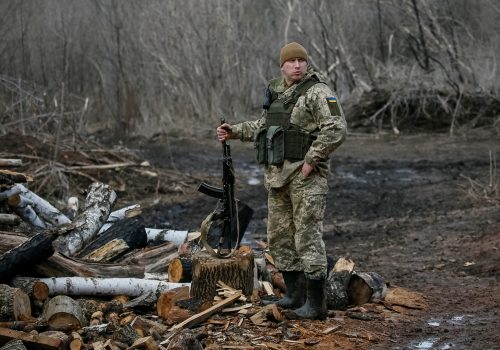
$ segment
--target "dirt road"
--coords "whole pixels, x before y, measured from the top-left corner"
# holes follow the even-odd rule
[[[500,205],[499,201],[500,171],[491,176],[496,169],[490,165],[490,151],[500,159],[500,138],[485,132],[476,132],[470,135],[451,138],[447,135],[386,136],[352,135],[333,156],[324,238],[331,257],[347,256],[355,262],[357,271],[374,271],[382,275],[391,286],[399,286],[425,294],[429,305],[426,310],[413,310],[384,321],[358,321],[344,324],[344,333],[323,338],[314,348],[331,348],[336,346],[344,348],[419,349],[493,349],[500,345],[498,306],[500,302]],[[175,166],[186,174],[201,176],[216,185],[220,174],[220,145],[214,140],[192,142],[177,140],[168,145],[162,144],[145,147],[143,155],[157,166]],[[247,232],[247,240],[265,237],[266,193],[262,185],[262,173],[254,163],[252,145],[231,141],[237,181],[237,197],[255,209],[255,214]],[[168,224],[175,228],[196,229],[215,204],[214,200],[188,189],[185,200],[159,204],[146,213],[150,225]],[[484,193],[491,181],[497,192],[496,201]],[[348,335],[361,330],[374,334],[373,338]]]

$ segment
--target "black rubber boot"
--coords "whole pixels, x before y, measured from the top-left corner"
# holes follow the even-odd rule
[[[325,285],[325,278],[319,279],[310,279],[306,278],[306,291],[307,299],[304,305],[300,308],[293,310],[289,311],[284,315],[289,319],[313,319],[324,320],[328,313],[326,304]]]
[[[282,308],[297,308],[304,305],[305,299],[305,277],[303,271],[282,271],[283,278],[287,289],[286,294],[280,299],[276,303],[276,305]]]

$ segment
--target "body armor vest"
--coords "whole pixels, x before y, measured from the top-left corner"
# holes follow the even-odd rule
[[[290,122],[291,114],[294,107],[299,97],[306,93],[307,90],[320,81],[314,75],[300,83],[295,89],[291,96],[285,99],[281,99],[277,98],[277,93],[268,89],[264,106],[267,110],[265,127],[257,130],[255,138],[255,145],[257,156],[257,160],[259,164],[281,165],[285,159],[292,161],[298,161],[303,160],[312,143],[316,138],[313,134],[298,127]]]

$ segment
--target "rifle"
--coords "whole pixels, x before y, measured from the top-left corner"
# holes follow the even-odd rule
[[[235,180],[230,148],[226,141],[222,141],[223,158],[222,159],[222,188],[212,186],[203,182],[199,186],[198,191],[212,197],[219,199],[219,203],[215,211],[208,216],[203,222],[201,226],[201,239],[204,246],[211,254],[221,258],[227,258],[233,255],[234,251],[238,248],[240,241],[240,227],[237,202],[234,196],[234,186]],[[209,227],[212,222],[222,219],[222,227],[221,232],[217,246],[217,252],[208,244],[207,239]],[[225,123],[224,118],[221,118],[221,125]],[[234,220],[236,220],[236,225],[233,225]]]

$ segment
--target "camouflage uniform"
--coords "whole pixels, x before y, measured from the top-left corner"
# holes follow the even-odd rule
[[[307,277],[312,279],[325,278],[327,265],[325,247],[322,237],[323,224],[328,188],[327,179],[329,171],[329,155],[344,141],[346,133],[346,121],[334,93],[326,84],[318,82],[307,90],[297,101],[292,111],[290,122],[309,132],[320,131],[305,156],[305,161],[314,166],[314,170],[308,177],[304,177],[301,171],[304,160],[291,162],[286,159],[281,166],[269,165],[265,167],[265,185],[269,192],[268,203],[268,223],[267,232],[270,251],[274,258],[278,269],[285,271],[304,271]],[[264,110],[261,118],[255,121],[248,121],[232,126],[232,137],[247,141],[253,141],[255,132],[266,124],[266,111]],[[278,99],[285,99],[291,95],[299,82],[287,88],[283,77],[270,81],[271,88],[278,93]],[[333,97],[337,104],[336,109],[331,107],[327,99]],[[318,74],[309,69],[304,79]]]

